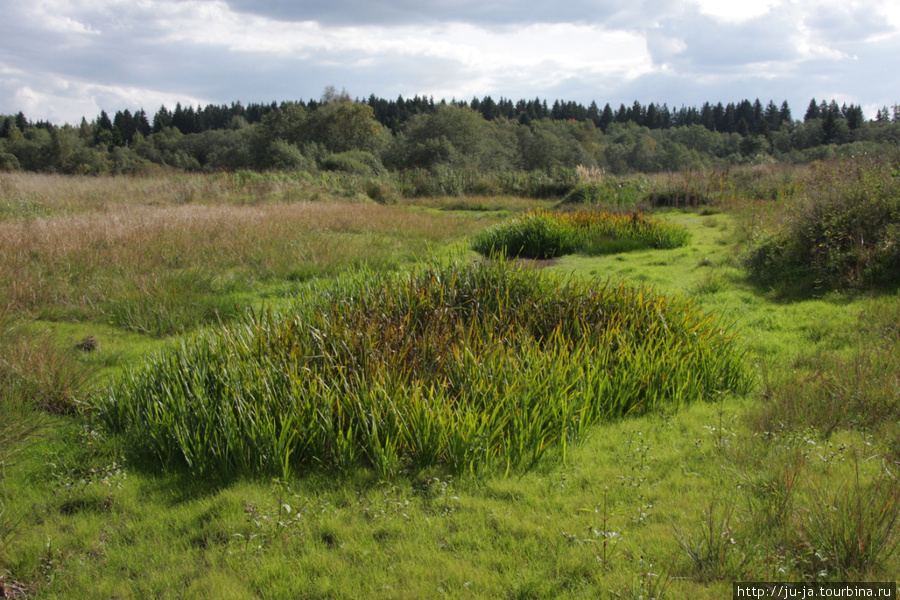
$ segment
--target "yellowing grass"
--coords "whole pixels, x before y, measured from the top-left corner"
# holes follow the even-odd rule
[[[390,267],[415,256],[429,245],[464,235],[473,222],[377,205],[324,202],[250,206],[222,205],[121,206],[67,216],[0,223],[0,279],[6,284],[0,288],[0,305],[50,318],[103,319],[119,320],[123,309],[130,313],[133,302],[161,302],[160,310],[198,299],[196,294],[218,296],[247,291],[270,280],[296,281],[363,263],[376,268]],[[185,323],[159,327],[152,324],[117,323],[159,335],[181,330],[190,325],[196,314]],[[212,306],[201,321],[210,319],[222,306]]]

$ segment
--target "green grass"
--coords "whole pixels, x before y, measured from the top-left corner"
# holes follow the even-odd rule
[[[348,470],[310,468],[289,476],[199,477],[174,464],[166,469],[136,453],[121,437],[104,434],[96,420],[35,411],[11,385],[0,385],[0,583],[8,590],[25,590],[32,598],[423,598],[644,597],[709,599],[728,597],[734,580],[887,581],[899,571],[896,479],[900,440],[896,417],[897,296],[830,292],[794,297],[755,284],[741,267],[739,242],[751,236],[761,213],[776,221],[795,189],[749,206],[715,206],[716,213],[667,212],[664,217],[691,232],[690,246],[595,256],[575,255],[527,266],[578,289],[641,283],[648,298],[691,296],[699,311],[722,318],[751,345],[746,357],[758,384],[746,398],[729,396],[597,423],[561,454],[552,450],[528,469],[506,470],[454,475],[444,462],[383,478],[376,464],[364,457]],[[34,320],[47,305],[38,303],[24,312],[15,307],[0,334],[0,376],[33,388],[39,398],[60,379],[42,375],[24,383],[17,374],[73,368],[93,375],[70,389],[79,399],[180,338],[152,338],[87,315],[80,321]],[[430,199],[428,210],[384,206],[400,229],[370,228],[350,222],[307,246],[324,257],[337,240],[359,240],[330,274],[355,269],[352,254],[372,243],[416,260],[428,245],[438,254],[461,257],[446,246],[496,222],[496,214],[466,215],[464,204]],[[313,284],[276,275],[243,297],[254,305],[273,304],[273,315],[283,315],[292,294]],[[254,199],[303,193],[274,178],[235,182],[235,192]],[[96,336],[101,350],[85,355],[73,346],[86,335]],[[391,277],[368,282],[369,289],[387,289],[409,279]],[[748,190],[733,190],[741,198],[772,192],[755,179]],[[168,183],[197,191],[194,203],[210,196],[194,180]],[[341,291],[327,273],[315,283],[321,291]],[[348,275],[343,289],[361,289],[363,280]],[[86,203],[92,192],[87,186],[71,191]],[[171,268],[159,263],[150,272],[161,278]],[[5,222],[7,234],[24,224],[16,219]],[[38,264],[56,257],[39,253],[31,257]],[[429,227],[453,232],[431,238]],[[29,283],[3,278],[19,289]],[[53,199],[39,188],[42,204]]]

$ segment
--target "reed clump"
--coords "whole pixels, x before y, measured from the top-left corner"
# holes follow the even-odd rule
[[[487,257],[497,254],[501,256],[546,259],[573,253],[596,255],[648,248],[664,249],[680,247],[690,243],[690,233],[681,226],[639,211],[625,213],[605,211],[554,212],[537,209],[524,213],[475,235],[471,243],[472,249]]]
[[[752,383],[742,347],[727,329],[687,300],[669,299],[629,285],[560,279],[502,261],[433,265],[415,273],[389,277],[360,274],[313,286],[286,311],[263,311],[244,320],[192,336],[128,373],[94,403],[98,420],[125,437],[130,446],[167,464],[184,463],[195,473],[223,476],[264,472],[286,473],[306,468],[328,468],[343,472],[364,465],[385,476],[435,467],[457,473],[529,467],[551,450],[565,458],[566,448],[596,422],[712,398],[728,392],[745,394]]]

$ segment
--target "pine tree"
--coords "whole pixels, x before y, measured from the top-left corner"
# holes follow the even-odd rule
[[[172,114],[163,104],[155,115],[153,121],[152,131],[156,133],[160,132],[167,128],[172,126]]]
[[[659,115],[655,103],[651,102],[646,108],[645,119],[643,124],[647,127],[651,129],[659,128]]]
[[[91,125],[87,121],[85,117],[82,117],[81,123],[80,123],[78,131],[79,138],[83,140],[89,140],[92,136],[92,130]]]
[[[117,111],[113,120],[114,136],[115,141],[120,142],[126,146],[130,146],[133,140],[134,134],[136,130],[134,123],[133,117],[128,109],[124,111]]]
[[[728,132],[728,124],[726,118],[726,109],[720,101],[713,109],[714,121],[714,130],[720,132]]]
[[[716,127],[718,131],[730,133],[734,132],[738,121],[736,117],[736,107],[734,103],[730,103],[726,105],[723,120],[723,128]]]
[[[97,124],[100,129],[106,131],[113,131],[113,124],[105,110],[102,110],[97,120]]]
[[[145,111],[142,108],[134,114],[134,121],[137,133],[139,133],[145,137],[150,135],[152,131],[150,124]]]
[[[782,120],[781,118],[781,114],[775,102],[770,100],[765,109],[765,120],[769,130],[776,131],[780,128]]]
[[[601,117],[600,111],[596,101],[592,101],[587,110],[587,118],[591,120],[595,126],[599,127],[601,123],[600,117]]]
[[[667,103],[663,103],[662,107],[659,112],[659,119],[660,127],[667,129],[672,126],[672,115]]]
[[[606,103],[600,118],[600,122],[599,126],[604,133],[606,132],[609,126],[615,119],[613,112],[609,103]]]
[[[483,97],[480,106],[480,112],[485,120],[492,120],[496,117],[498,112],[496,104],[490,95]]]
[[[780,116],[782,124],[786,123],[791,124],[793,120],[790,108],[786,99],[782,104],[780,110]]]
[[[822,123],[823,139],[823,144],[834,143],[838,130],[838,117],[839,113],[831,110],[825,111]]]
[[[842,106],[841,111],[847,123],[848,129],[855,130],[862,126],[864,122],[864,115],[861,106],[852,104],[848,106]]]
[[[646,109],[642,106],[638,100],[635,100],[630,111],[628,120],[632,121],[642,126],[646,121]]]
[[[812,120],[822,117],[819,105],[817,104],[815,99],[813,98],[810,102],[804,117],[804,122],[808,122]]]

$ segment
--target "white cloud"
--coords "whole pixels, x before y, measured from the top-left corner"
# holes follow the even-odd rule
[[[768,13],[772,7],[778,4],[778,0],[692,0],[699,6],[701,13],[724,21],[739,22],[759,17]]]
[[[64,79],[52,74],[28,73],[0,64],[0,85],[12,81],[14,88],[9,98],[0,97],[0,103],[16,107],[15,112],[22,111],[28,118],[53,122],[77,124],[83,116],[90,120],[104,110],[123,110],[127,108],[133,111],[143,108],[152,116],[158,107],[164,104],[172,108],[177,102],[194,105],[210,103],[206,99],[187,97],[182,94],[172,94],[153,89],[93,83]]]
[[[421,26],[344,26],[326,27],[310,21],[288,22],[231,12],[224,3],[216,2],[203,5],[186,5],[176,14],[169,14],[166,19],[170,24],[167,42],[218,48],[234,53],[250,53],[296,60],[311,58],[331,64],[375,69],[393,57],[404,61],[433,60],[457,64],[449,72],[445,86],[425,86],[426,93],[449,97],[498,91],[513,77],[521,78],[537,89],[545,89],[571,77],[601,75],[617,78],[633,78],[652,70],[652,62],[643,36],[634,32],[606,30],[599,26],[566,23],[552,24],[539,23],[522,27],[490,29],[477,25],[461,23]]]

